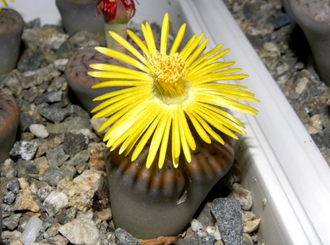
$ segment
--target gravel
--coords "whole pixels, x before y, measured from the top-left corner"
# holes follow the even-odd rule
[[[330,166],[330,112],[329,108],[330,104],[330,89],[321,81],[312,64],[311,51],[300,27],[293,22],[288,15],[284,12],[281,0],[224,0],[224,2],[240,27],[271,74],[302,122]]]

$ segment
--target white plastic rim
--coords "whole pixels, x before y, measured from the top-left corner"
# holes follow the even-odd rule
[[[247,136],[242,137],[236,144],[237,159],[241,165],[243,177],[242,184],[252,192],[254,200],[253,211],[262,219],[259,231],[259,237],[268,245],[291,244],[295,245],[322,244],[330,244],[330,234],[328,230],[330,226],[330,170],[326,162],[299,119],[250,44],[221,0],[139,0],[136,16],[132,20],[137,23],[146,20],[160,24],[165,12],[169,13],[173,32],[177,31],[180,25],[187,23],[186,37],[203,32],[210,39],[208,48],[212,48],[219,44],[224,42],[224,48],[230,48],[230,52],[223,59],[227,61],[236,61],[236,67],[243,68],[243,72],[251,76],[238,83],[248,86],[250,91],[262,102],[250,104],[259,110],[258,116],[247,116],[233,112],[246,126]],[[55,0],[16,0],[9,6],[21,12],[26,22],[40,16],[42,24],[60,24],[60,16],[55,5]]]

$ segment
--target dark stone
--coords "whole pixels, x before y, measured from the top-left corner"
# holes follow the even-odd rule
[[[211,213],[211,208],[212,204],[213,203],[209,202],[207,203],[206,203],[199,215],[198,214],[197,220],[201,222],[204,228],[205,227],[210,226],[214,226],[215,220]]]
[[[178,245],[199,245],[202,243],[198,240],[200,239],[194,238],[190,238],[186,239],[183,239],[179,240],[179,241]]]
[[[36,98],[34,102],[36,106],[37,105],[44,103],[51,103],[58,102],[62,100],[62,91],[55,91],[51,92],[47,92]]]
[[[324,147],[330,149],[330,145],[329,140],[330,138],[328,134],[325,135],[321,133],[315,133],[317,134],[312,134],[311,137],[319,149],[323,148]]]
[[[86,144],[84,135],[80,134],[65,133],[64,138],[63,146],[65,154],[67,154],[71,156],[73,156],[85,149],[85,146]]]
[[[291,19],[287,14],[284,13],[274,18],[269,20],[268,23],[272,24],[273,25],[275,30],[282,28],[282,27],[290,24],[292,20]]]
[[[20,215],[14,215],[16,214],[12,215],[11,215],[5,218],[3,218],[3,227],[7,228],[7,229],[12,231],[13,230],[18,226],[20,218]]]
[[[27,161],[20,159],[17,161],[18,171],[17,177],[24,177],[29,176],[34,177],[39,175],[39,169],[35,162],[33,161]]]
[[[42,213],[40,217],[39,217],[42,222],[42,226],[41,230],[44,231],[45,231],[50,227],[56,224],[57,222],[57,220],[50,216],[46,213]]]
[[[21,111],[20,116],[20,125],[19,123],[20,127],[22,133],[23,132],[33,124],[35,123],[34,120],[34,118],[30,115],[26,113],[22,113]]]
[[[8,192],[4,194],[3,197],[3,202],[9,205],[13,204],[15,200],[16,197],[14,193],[12,192]]]
[[[246,19],[250,19],[252,17],[253,13],[252,9],[250,5],[251,4],[245,3],[243,7],[243,12],[244,16]]]
[[[60,168],[53,167],[49,167],[45,172],[39,179],[40,181],[44,181],[48,183],[49,185],[53,186],[57,186],[58,183],[63,179],[67,177],[71,179],[74,175],[76,171],[76,170],[74,167],[65,165]]]
[[[227,198],[216,198],[212,203],[211,211],[217,221],[219,230],[225,245],[243,245],[243,236],[242,238],[243,230],[243,221],[241,207],[240,203],[236,200]]]
[[[42,108],[39,110],[38,111],[40,114],[41,115],[50,121],[56,123],[62,122],[64,119],[70,115],[70,110],[69,110],[66,108],[64,108],[64,109],[57,106],[47,106],[49,107]]]
[[[19,193],[20,187],[20,182],[17,180],[14,180],[10,181],[7,185],[7,189],[14,193],[15,195]]]
[[[206,245],[213,245],[215,241],[215,238],[213,236],[207,235],[208,236],[204,236],[200,238],[201,242],[201,244]]]
[[[134,245],[139,245],[140,243],[139,241],[126,231],[123,229],[119,228],[115,230],[115,234],[117,241],[117,245],[129,245],[127,244]]]
[[[18,62],[17,67],[17,69],[21,72],[23,72],[33,70],[40,68],[41,65],[43,61],[44,60],[43,55],[40,51],[36,50],[28,50],[20,59]]]

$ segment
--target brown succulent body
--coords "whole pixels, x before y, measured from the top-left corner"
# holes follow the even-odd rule
[[[0,75],[5,74],[9,72],[15,68],[19,56],[21,37],[23,32],[24,26],[24,21],[22,17],[19,13],[14,10],[6,8],[1,10],[0,15],[0,44],[1,42],[0,49]]]
[[[147,145],[136,161],[130,162],[130,156],[119,155],[118,149],[112,152],[108,151],[106,155],[107,173],[109,182],[111,203],[115,225],[123,228],[139,238],[148,239],[160,236],[170,236],[179,234],[189,222],[196,211],[211,189],[227,172],[233,164],[234,156],[234,151],[229,137],[222,135],[225,140],[225,144],[223,145],[213,139],[211,145],[206,143],[200,139],[196,132],[192,131],[196,140],[197,148],[192,154],[192,159],[190,163],[185,160],[183,155],[180,160],[180,164],[178,168],[173,168],[172,158],[170,152],[168,152],[163,168],[160,170],[155,162],[148,170],[145,166],[146,159],[148,154],[149,149]]]
[[[16,139],[16,135],[19,122],[19,107],[15,98],[11,95],[0,92],[0,162],[2,162],[8,158],[11,149]]]

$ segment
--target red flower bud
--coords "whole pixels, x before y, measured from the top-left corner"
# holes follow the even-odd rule
[[[134,0],[120,0],[121,3],[118,3],[118,0],[98,0],[97,7],[97,12],[96,16],[99,16],[102,12],[104,16],[105,21],[110,22],[125,22],[127,23],[135,14],[136,8],[135,10],[135,5]],[[120,9],[124,9],[126,11],[120,11]]]

